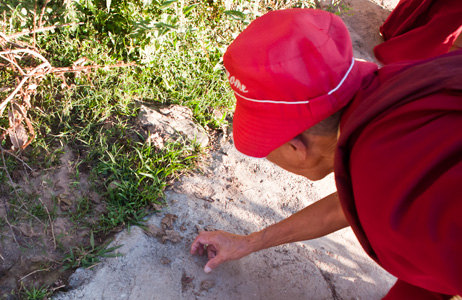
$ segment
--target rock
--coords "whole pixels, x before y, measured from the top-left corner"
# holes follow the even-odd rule
[[[183,239],[181,235],[177,232],[173,230],[165,230],[164,234],[162,237],[162,242],[165,243],[166,241],[170,241],[173,243],[177,243],[181,241]]]
[[[153,237],[162,237],[164,233],[162,229],[160,227],[150,224],[152,225],[148,225],[147,229],[145,231],[146,234]]]
[[[193,282],[194,278],[193,276],[190,276],[185,273],[184,272],[181,279],[182,289],[183,292],[191,286]]]
[[[215,282],[211,280],[205,280],[200,283],[200,290],[203,291],[208,291],[215,286]]]
[[[171,262],[171,260],[170,259],[166,257],[162,257],[160,261],[161,263],[161,264],[165,265],[169,265]]]
[[[206,147],[209,143],[209,139],[205,130],[201,127],[192,121],[192,113],[188,108],[176,105],[173,105],[167,108],[160,109],[160,112],[142,105],[139,112],[138,121],[142,128],[146,131],[147,139],[150,142],[156,147],[162,149],[167,142],[171,141],[175,141],[180,138],[184,138],[190,142],[194,142],[199,143],[202,147]]]

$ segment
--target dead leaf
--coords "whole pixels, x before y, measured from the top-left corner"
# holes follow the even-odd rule
[[[167,241],[171,241],[172,243],[176,243],[180,242],[183,238],[179,233],[173,230],[165,230],[164,235],[163,237],[162,235],[162,243],[164,243]]]
[[[8,129],[10,140],[13,146],[12,149],[14,150],[21,149],[26,143],[28,139],[27,132],[23,125],[21,124],[20,124],[12,128]]]
[[[175,215],[171,214],[167,214],[162,220],[161,222],[161,226],[163,230],[170,229],[174,228],[173,227],[173,223],[177,220],[178,217]]]
[[[72,205],[72,201],[69,199],[69,195],[64,193],[60,193],[62,194],[59,194],[57,198],[58,198],[58,204],[64,203],[65,205],[70,206]]]
[[[160,237],[164,235],[164,234],[163,230],[159,227],[155,225],[148,225],[147,229],[145,231],[146,234],[153,237]]]

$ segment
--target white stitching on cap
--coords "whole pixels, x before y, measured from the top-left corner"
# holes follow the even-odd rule
[[[234,91],[238,96],[246,100],[254,102],[262,103],[266,103],[283,104],[306,104],[310,102],[309,100],[304,101],[290,102],[286,101],[268,100],[258,100],[246,97],[243,96],[235,91]]]
[[[345,75],[337,86],[338,87],[336,87],[327,94],[330,95],[338,89],[340,88],[343,83],[346,79],[352,69],[354,65],[355,61],[354,56],[352,59],[352,62],[348,70]]]
[[[306,104],[310,102],[310,100],[292,102],[288,101],[267,100],[259,100],[246,97],[242,95],[235,91],[234,91],[238,96],[246,100],[254,102],[263,103],[285,104]],[[355,62],[355,58],[353,56],[352,61],[352,62],[349,68],[344,76],[338,85],[333,89],[326,94],[330,95],[339,89],[346,79],[351,71],[353,67]]]

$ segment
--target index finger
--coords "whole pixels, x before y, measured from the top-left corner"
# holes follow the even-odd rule
[[[202,248],[202,250],[204,245],[209,243],[206,235],[203,231],[202,233],[201,231],[194,241],[191,246],[191,250],[190,251],[192,255],[197,254],[201,254],[200,251],[201,246]]]

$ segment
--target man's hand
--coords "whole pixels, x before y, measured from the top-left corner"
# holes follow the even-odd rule
[[[260,231],[244,236],[228,233],[223,231],[201,232],[196,238],[191,247],[191,253],[202,255],[207,252],[209,260],[204,269],[207,274],[221,263],[227,261],[241,258],[253,252],[283,244],[293,242],[314,239],[325,235],[348,226],[348,223],[343,212],[337,193],[334,193],[306,207],[288,218],[283,220]]]
[[[222,263],[231,260],[239,259],[253,252],[253,244],[251,235],[247,236],[238,235],[222,231],[202,231],[196,238],[191,247],[191,254],[195,254],[202,255],[207,254],[209,260],[204,269],[205,272],[208,273]]]

